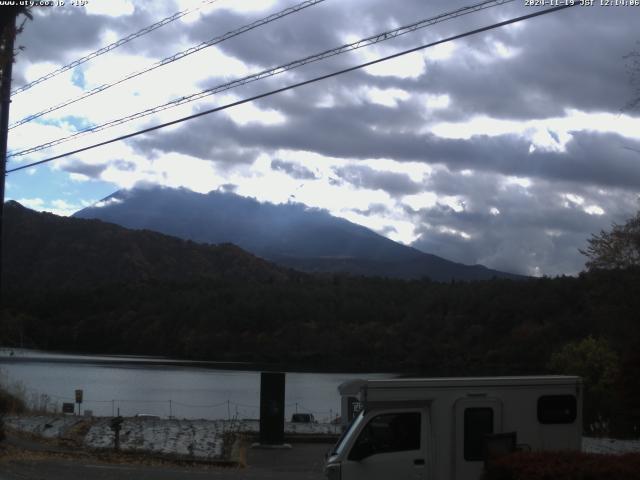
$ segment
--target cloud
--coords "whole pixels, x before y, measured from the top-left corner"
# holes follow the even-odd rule
[[[107,165],[101,164],[91,164],[83,162],[78,159],[73,159],[65,162],[62,166],[63,169],[68,172],[74,174],[79,174],[91,178],[99,178],[102,173],[107,169]]]
[[[38,210],[42,208],[44,206],[45,202],[42,198],[20,198],[16,200],[16,201],[22,205],[29,208]]]
[[[475,174],[459,175],[443,169],[431,176],[426,186],[442,194],[458,193],[464,208],[456,210],[442,202],[429,207],[407,210],[414,219],[419,237],[412,245],[418,249],[471,264],[481,263],[498,269],[531,275],[575,274],[583,269],[585,260],[578,250],[586,245],[586,241],[592,233],[609,228],[612,222],[623,222],[629,212],[637,208],[639,198],[636,192],[621,190],[605,190],[572,182],[546,181],[531,182],[527,188],[496,174]]]
[[[422,185],[412,181],[408,175],[404,174],[382,171],[378,171],[366,166],[353,165],[334,169],[334,173],[343,180],[359,188],[378,190],[382,190],[388,193],[392,196],[398,196],[419,193],[422,189]]]
[[[373,203],[366,209],[354,209],[355,212],[362,215],[367,216],[386,214],[390,212],[389,207],[384,204],[378,203]]]
[[[67,216],[71,215],[80,209],[86,206],[85,204],[74,204],[62,199],[54,199],[50,201],[40,198],[21,198],[16,200],[17,202],[30,209],[52,213],[61,216]]]
[[[318,178],[314,172],[301,165],[276,159],[271,161],[271,168],[276,171],[280,171],[286,173],[290,176],[294,178],[303,180],[314,179]]]

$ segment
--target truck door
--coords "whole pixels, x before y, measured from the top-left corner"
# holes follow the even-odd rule
[[[460,399],[455,403],[454,426],[455,436],[454,440],[455,447],[453,471],[455,480],[476,480],[481,477],[484,465],[484,439],[486,434],[501,433],[502,429],[502,402],[495,398],[481,397],[483,398],[466,398]]]
[[[428,407],[417,409],[395,409],[372,411],[351,447],[346,459],[342,463],[342,478],[346,480],[426,480],[429,466],[427,433],[429,429]]]

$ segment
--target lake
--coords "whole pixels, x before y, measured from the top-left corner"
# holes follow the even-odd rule
[[[75,389],[83,389],[82,410],[91,410],[95,416],[150,414],[165,417],[214,419],[239,418],[259,418],[260,372],[251,369],[249,364],[244,367],[235,363],[233,370],[222,368],[214,362],[195,362],[146,357],[63,354],[30,350],[0,349],[0,382],[24,390],[28,399],[34,402],[48,401],[55,404],[59,413],[63,402],[75,402]],[[318,421],[327,421],[339,414],[340,399],[337,388],[342,382],[356,378],[389,378],[387,374],[311,373],[286,372],[285,418],[290,419],[292,413],[313,413]]]

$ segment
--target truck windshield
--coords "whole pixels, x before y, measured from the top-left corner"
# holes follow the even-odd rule
[[[341,454],[344,450],[345,446],[349,443],[350,438],[354,435],[354,432],[358,430],[358,426],[363,422],[365,411],[363,410],[355,417],[351,423],[343,433],[337,443],[331,454],[333,455],[337,455]]]

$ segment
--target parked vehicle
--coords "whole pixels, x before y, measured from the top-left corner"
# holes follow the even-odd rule
[[[519,377],[453,378],[435,378],[353,381],[339,386],[343,402],[342,418],[350,418],[350,409],[359,409],[326,460],[325,472],[329,480],[425,479],[434,480],[476,480],[480,478],[486,457],[517,449],[538,450],[581,449],[582,380],[573,376],[525,376]]]
[[[313,414],[307,413],[293,413],[292,416],[291,422],[294,423],[318,423],[315,419]]]

